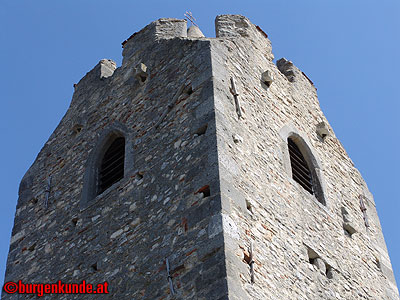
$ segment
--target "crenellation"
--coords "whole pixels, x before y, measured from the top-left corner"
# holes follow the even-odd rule
[[[152,46],[160,40],[164,39],[183,38],[187,37],[187,20],[182,20],[170,18],[164,18],[153,22],[148,25],[140,31],[132,35],[132,36],[122,43],[123,49],[122,56],[123,54],[123,67],[126,63],[127,59],[132,60],[132,58],[138,55],[147,48]]]
[[[257,26],[253,25],[246,17],[239,15],[218,15],[215,20],[215,27],[216,37],[219,38],[235,40],[242,38],[241,41],[246,43],[250,42],[254,48],[260,50],[267,59],[271,61],[275,58],[272,52],[272,47],[267,35]]]

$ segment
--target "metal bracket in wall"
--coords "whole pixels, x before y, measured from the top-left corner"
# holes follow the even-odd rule
[[[255,282],[254,273],[254,267],[253,252],[254,252],[253,249],[253,243],[251,240],[250,247],[250,252],[249,250],[250,257],[250,261],[249,263],[250,267],[251,283],[254,283]]]
[[[47,209],[48,206],[48,202],[51,189],[51,182],[52,178],[50,175],[47,180],[47,186],[45,192],[45,208]]]
[[[175,293],[173,286],[172,277],[170,273],[170,267],[168,258],[166,258],[166,264],[167,272],[167,276],[169,283],[171,294],[174,295]]]
[[[231,84],[231,86],[230,91],[234,97],[235,104],[236,108],[236,112],[238,116],[239,120],[242,116],[242,114],[238,97],[239,95],[236,89],[235,82],[233,78],[233,77],[230,78]]]
[[[185,87],[185,83],[184,85],[183,83],[175,95],[171,102],[169,102],[167,108],[161,116],[157,122],[154,127],[156,128],[160,127],[159,126],[162,122],[168,113],[174,106],[179,97],[182,93]]]
[[[363,217],[365,225],[367,228],[370,227],[368,219],[368,216],[366,210],[367,212],[367,209],[364,202],[363,195],[359,195],[360,204],[360,208],[363,214]]]

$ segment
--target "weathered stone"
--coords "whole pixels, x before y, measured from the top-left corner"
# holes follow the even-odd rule
[[[107,59],[103,59],[99,62],[100,66],[100,77],[101,79],[110,77],[111,76],[112,76],[116,68],[116,64],[114,61]]]
[[[192,26],[188,28],[187,32],[187,36],[190,37],[195,38],[199,38],[204,37],[204,34],[203,34],[198,26]]]
[[[329,135],[329,131],[327,125],[326,126],[325,122],[321,122],[317,124],[316,129],[317,134],[323,139],[324,139]]]
[[[314,266],[324,274],[326,273],[326,266],[324,261],[320,258],[315,258],[312,263]]]
[[[270,87],[274,79],[274,76],[272,72],[268,70],[264,72],[263,72],[261,77],[261,81],[268,87]]]
[[[232,137],[234,142],[236,143],[243,142],[243,138],[241,136],[237,134],[233,134]]]
[[[119,230],[113,233],[110,237],[112,239],[113,239],[119,236],[123,233],[123,229],[119,229]]]
[[[139,63],[135,68],[135,77],[139,82],[139,83],[143,84],[147,79],[148,75],[147,67],[145,64],[141,63]]]

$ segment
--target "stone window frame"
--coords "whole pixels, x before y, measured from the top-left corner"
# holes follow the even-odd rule
[[[115,123],[105,128],[98,136],[97,140],[90,153],[85,166],[82,195],[80,205],[82,211],[94,203],[105,194],[112,190],[128,177],[127,175],[131,173],[133,166],[133,152],[132,154],[133,146],[132,139],[128,133],[126,126],[116,121]],[[124,177],[122,179],[116,182],[98,195],[98,189],[99,171],[102,160],[105,153],[114,140],[119,137],[125,137]]]
[[[287,124],[278,132],[282,140],[280,146],[283,157],[283,165],[289,180],[293,185],[297,186],[309,197],[313,198],[320,207],[327,210],[329,206],[324,177],[323,172],[322,164],[306,135],[302,133],[292,124]],[[288,138],[292,139],[296,144],[304,156],[313,178],[313,184],[314,196],[308,192],[295,181],[292,176],[292,170],[288,145]]]

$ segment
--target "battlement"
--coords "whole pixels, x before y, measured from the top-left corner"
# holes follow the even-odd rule
[[[162,39],[184,38],[195,39],[203,39],[204,35],[196,29],[196,33],[191,32],[192,27],[187,28],[187,21],[185,20],[167,18],[163,18],[151,23],[138,32],[135,33],[122,43],[124,60],[138,51],[142,51],[154,43]],[[272,60],[273,56],[271,52],[271,44],[266,33],[262,31],[260,27],[253,24],[245,17],[240,15],[221,15],[216,17],[215,22],[215,26],[216,38],[245,38],[261,46],[266,48],[266,56]]]
[[[240,15],[221,15],[216,17],[215,22],[215,28],[216,38],[209,38],[204,36],[200,29],[196,26],[187,27],[187,21],[183,19],[165,18],[160,19],[151,23],[138,32],[134,33],[126,40],[122,42],[123,52],[123,61],[122,66],[134,67],[143,60],[142,53],[149,51],[155,51],[150,48],[160,47],[162,41],[167,42],[174,43],[174,40],[189,41],[201,41],[207,43],[228,40],[238,40],[249,48],[253,48],[258,52],[262,53],[267,60],[273,61],[274,57],[271,44],[267,34],[258,26],[251,23],[249,19]],[[277,68],[294,86],[299,82],[300,89],[310,85],[311,87],[310,92],[315,94],[316,88],[310,78],[290,61],[283,58],[277,61]],[[99,62],[80,82],[86,82],[88,77],[92,78],[88,82],[92,82],[93,78],[104,79],[111,77],[116,69],[115,61],[104,59]],[[85,84],[75,84],[76,88]]]
[[[143,50],[150,44],[152,44],[161,39],[182,38],[187,37],[187,21],[178,19],[167,18],[163,18],[158,20],[151,23],[138,32],[135,33],[122,43],[123,49],[123,55],[124,59],[130,56],[140,49]]]
[[[162,18],[149,24],[140,31],[133,34],[126,40],[122,43],[123,49],[131,43],[138,43],[138,40],[142,42],[145,40],[154,42],[159,39],[180,38],[191,37],[187,34],[190,28],[187,28],[187,21],[184,19]],[[252,24],[247,17],[239,15],[221,15],[216,17],[215,22],[215,30],[217,38],[230,37],[248,37],[257,36],[259,31],[263,37],[268,38],[268,35],[258,26]]]

